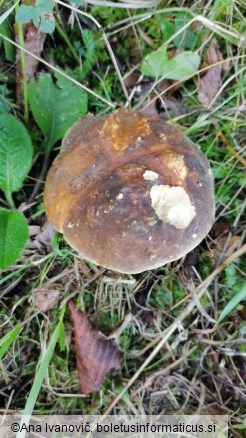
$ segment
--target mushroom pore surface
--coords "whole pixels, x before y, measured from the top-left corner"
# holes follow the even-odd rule
[[[198,147],[189,141],[181,132],[165,123],[161,119],[130,110],[121,109],[108,116],[97,117],[90,115],[80,120],[69,129],[63,141],[60,153],[49,171],[45,185],[44,202],[48,218],[55,229],[63,233],[68,243],[80,253],[82,257],[106,268],[125,273],[136,273],[156,268],[181,257],[198,245],[210,229],[214,220],[214,191],[212,174],[207,160]]]

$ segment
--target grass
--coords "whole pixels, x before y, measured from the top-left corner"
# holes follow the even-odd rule
[[[2,274],[0,281],[0,388],[0,412],[24,410],[25,415],[34,409],[36,413],[61,411],[65,413],[103,414],[107,412],[163,414],[176,412],[193,413],[224,413],[229,415],[234,437],[244,437],[244,430],[237,426],[242,425],[246,407],[245,364],[245,343],[246,323],[245,300],[245,203],[244,199],[245,163],[245,50],[245,8],[242,1],[204,2],[199,0],[192,5],[180,7],[179,2],[160,2],[158,6],[139,10],[103,6],[93,3],[83,14],[73,9],[74,27],[69,26],[68,21],[71,11],[61,1],[56,1],[61,20],[54,34],[47,39],[41,68],[59,69],[76,84],[80,81],[81,70],[74,55],[77,49],[83,67],[87,50],[81,29],[91,30],[94,46],[92,64],[88,64],[82,85],[89,93],[89,111],[98,114],[109,113],[116,105],[149,108],[161,107],[162,98],[171,95],[182,107],[183,111],[174,115],[169,111],[164,112],[168,122],[182,130],[196,143],[209,158],[215,179],[216,201],[216,220],[212,230],[200,246],[185,258],[150,272],[131,276],[109,271],[81,260],[75,251],[71,250],[61,236],[56,236],[51,250],[53,237],[46,233],[46,243],[40,242],[37,234],[30,238],[29,244],[18,261]],[[165,83],[147,78],[140,78],[141,90],[135,80],[131,89],[125,85],[125,78],[138,72],[141,61],[145,55],[156,49],[166,40],[172,50],[174,35],[167,35],[162,26],[164,19],[174,23],[177,14],[188,10],[195,19],[193,31],[199,33],[195,49],[203,55],[212,37],[217,39],[224,60],[229,60],[229,70],[222,71],[222,82],[215,99],[207,110],[198,101],[197,82],[203,71],[179,84]],[[70,316],[65,303],[74,295],[79,305],[86,310],[95,326],[104,333],[115,338],[123,352],[123,367],[121,371],[112,373],[98,392],[86,397],[80,394],[79,390]],[[29,226],[43,227],[46,219],[42,204],[43,185],[32,204],[27,201],[38,179],[42,158],[39,148],[41,134],[33,122],[28,127],[33,139],[38,157],[22,190],[14,195],[15,206],[24,204]],[[60,290],[60,299],[57,307],[45,314],[35,309],[33,291],[38,288]],[[24,114],[15,106],[14,81],[15,66],[3,58],[0,62],[0,72],[8,91],[4,97],[22,118]],[[59,143],[50,157],[56,157]],[[185,22],[179,34],[189,27]],[[69,38],[69,44],[65,43],[64,34]],[[50,57],[56,60],[53,66],[50,62]],[[104,31],[98,30],[98,22]]]

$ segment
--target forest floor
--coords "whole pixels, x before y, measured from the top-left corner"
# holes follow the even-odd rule
[[[224,414],[229,416],[232,437],[244,437],[246,432],[246,349],[245,216],[246,65],[245,60],[246,27],[244,2],[240,0],[182,2],[176,1],[139,0],[133,9],[133,2],[88,1],[84,7],[79,0],[62,4],[57,0],[44,0],[44,9],[37,10],[39,28],[26,20],[16,6],[0,26],[1,41],[0,76],[0,117],[12,114],[24,124],[30,136],[33,148],[32,165],[22,185],[9,196],[0,193],[1,206],[23,212],[28,225],[29,237],[20,257],[0,274],[0,413],[26,412],[102,414],[106,412],[122,414]],[[72,123],[72,100],[79,98],[77,119],[88,112],[98,115],[110,114],[117,107],[135,108],[159,117],[180,130],[199,146],[210,162],[215,181],[216,217],[212,229],[200,245],[185,257],[154,270],[135,275],[120,274],[84,261],[47,222],[43,201],[44,181],[49,167],[59,151],[61,136]],[[122,368],[110,372],[98,390],[88,395],[81,394],[78,379],[71,313],[67,304],[71,297],[75,298],[78,308],[85,311],[94,327],[108,337],[113,337],[122,354]],[[47,110],[47,120],[40,120],[38,113],[45,109],[45,99],[35,102],[36,93],[42,94],[41,80],[47,81],[43,93],[49,102],[56,99],[69,122],[51,137]],[[43,60],[33,63],[30,54],[23,65],[10,39]],[[64,97],[59,90],[55,68],[69,76],[61,80],[70,97]],[[10,9],[13,3],[0,0],[0,17]],[[40,298],[53,300],[49,310],[42,308]],[[179,74],[175,74],[169,64],[175,57]],[[0,184],[2,180],[3,167],[0,161]],[[167,56],[165,65],[159,60]],[[83,91],[76,82],[86,87]]]

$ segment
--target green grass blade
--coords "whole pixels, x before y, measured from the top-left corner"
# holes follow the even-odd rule
[[[61,323],[59,335],[59,341],[60,351],[64,351],[66,347],[65,342],[65,329],[64,324],[62,321]]]
[[[1,339],[0,340],[0,361],[1,359],[10,346],[15,340],[23,328],[23,325],[19,325],[15,327],[9,332]]]
[[[11,13],[15,8],[18,5],[19,1],[20,0],[17,0],[15,4],[12,6],[5,12],[0,16],[0,25],[4,22]]]
[[[235,295],[232,298],[227,304],[221,313],[216,323],[216,325],[220,324],[223,319],[242,301],[246,300],[246,283],[245,283],[240,291]]]
[[[39,368],[37,369],[33,384],[26,403],[22,417],[20,422],[28,424],[32,413],[34,408],[43,382],[50,362],[54,352],[55,347],[60,336],[62,328],[63,323],[61,319],[52,336],[45,355],[41,360]],[[17,438],[24,438],[26,431],[23,430],[17,434]]]

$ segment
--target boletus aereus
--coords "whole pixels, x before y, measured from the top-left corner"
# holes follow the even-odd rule
[[[62,143],[60,153],[49,171],[45,187],[44,202],[48,218],[55,229],[63,234],[68,243],[80,253],[81,257],[107,268],[124,273],[137,273],[159,267],[167,263],[180,258],[197,246],[206,235],[213,224],[215,211],[213,178],[208,160],[198,148],[178,130],[163,122],[160,118],[147,115],[133,110],[120,109],[110,115],[99,117],[90,115],[78,121],[68,130]]]

